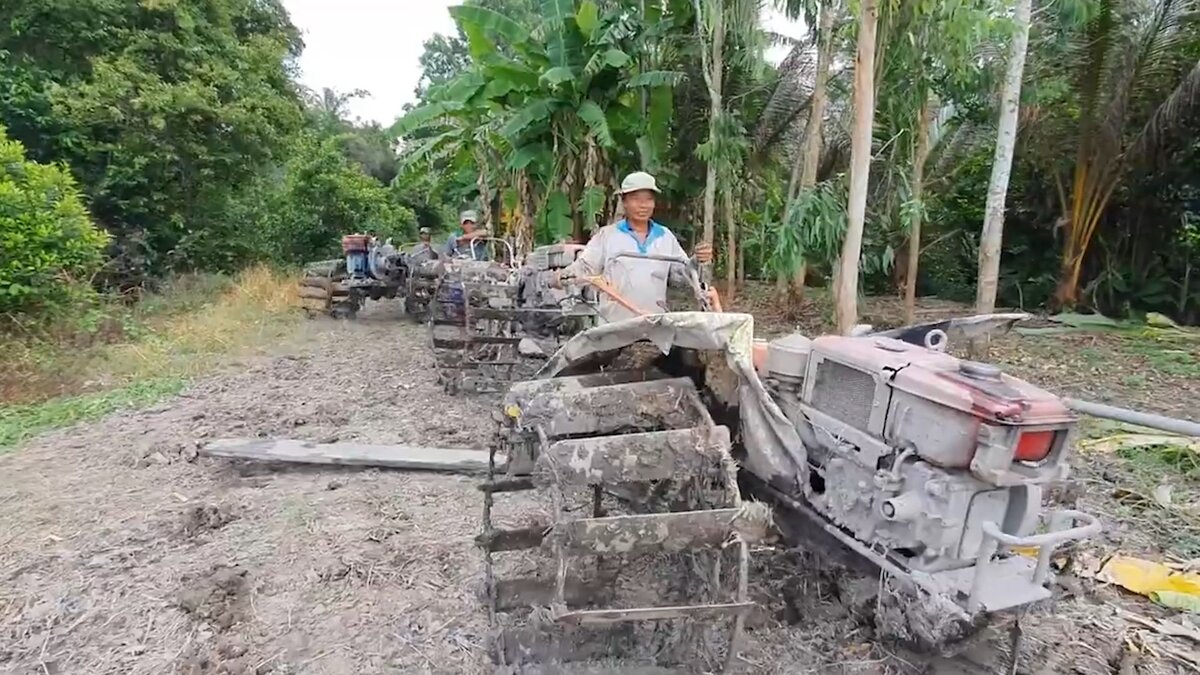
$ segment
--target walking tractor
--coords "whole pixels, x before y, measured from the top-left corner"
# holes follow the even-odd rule
[[[1066,477],[1076,415],[1061,398],[987,364],[962,360],[946,351],[950,341],[1006,331],[1025,314],[988,315],[847,336],[789,335],[767,343],[753,339],[753,317],[709,306],[712,296],[686,259],[670,261],[688,280],[701,311],[649,313],[579,332],[545,363],[533,379],[512,385],[498,410],[492,470],[484,491],[483,531],[477,539],[486,560],[487,600],[497,631],[496,659],[506,663],[583,658],[602,627],[604,637],[664,661],[683,635],[699,636],[713,663],[731,662],[750,602],[747,578],[752,547],[780,534],[791,546],[811,546],[814,533],[833,536],[850,556],[879,570],[883,580],[875,620],[923,647],[949,651],[999,614],[1049,597],[1050,561],[1056,546],[1097,534],[1100,524],[1085,512],[1045,508],[1044,489]],[[504,495],[534,491],[549,517],[514,528],[506,524]],[[728,639],[714,642],[711,634],[725,617]],[[1038,547],[1035,558],[1015,554],[1016,547]],[[649,567],[657,571],[653,585],[637,575]],[[611,287],[583,280],[611,295]]]
[[[308,264],[300,288],[301,305],[311,314],[325,314],[338,318],[353,318],[367,300],[393,299],[402,294],[406,301],[406,312],[415,316],[422,316],[427,304],[431,285],[424,274],[415,273],[428,262],[412,259],[388,241],[381,243],[368,234],[350,234],[341,238],[344,258]]]
[[[566,267],[583,247],[566,243],[536,248],[522,264],[517,262],[510,246],[504,240],[492,239],[509,254],[500,262],[459,257],[440,262],[430,324],[430,338],[441,380],[447,391],[492,392],[503,390],[515,379],[523,379],[534,373],[566,337],[594,324],[593,294],[587,289],[566,290],[549,288],[543,281],[543,272]]]

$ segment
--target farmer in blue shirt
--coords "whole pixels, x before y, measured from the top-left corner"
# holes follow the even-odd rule
[[[486,239],[490,236],[485,228],[478,228],[476,224],[478,219],[476,212],[468,210],[460,213],[460,223],[461,229],[450,236],[445,247],[446,254],[451,257],[462,255],[477,260],[490,260]]]
[[[585,249],[573,263],[554,275],[552,285],[561,287],[564,273],[571,276],[587,276],[602,275],[625,298],[645,313],[667,312],[666,301],[667,283],[671,273],[671,262],[635,260],[617,257],[622,253],[661,255],[684,258],[686,254],[674,234],[652,218],[659,192],[654,177],[644,172],[635,172],[625,177],[619,191],[626,214],[626,219],[602,228],[589,240]],[[599,308],[601,316],[610,323],[636,315],[602,293]],[[712,247],[702,243],[696,246],[694,258],[697,262],[706,263],[712,260]]]

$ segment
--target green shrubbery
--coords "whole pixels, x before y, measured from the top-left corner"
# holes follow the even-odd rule
[[[90,280],[103,264],[108,235],[92,223],[75,183],[65,168],[28,161],[21,143],[8,139],[4,127],[0,125],[0,314],[45,313],[72,303],[82,295],[91,295]]]

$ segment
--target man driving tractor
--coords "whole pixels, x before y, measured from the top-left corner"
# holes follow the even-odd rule
[[[452,234],[446,243],[445,252],[450,258],[459,255],[467,255],[476,260],[486,260],[490,258],[485,239],[490,236],[486,228],[481,228],[477,226],[478,217],[475,211],[469,210],[460,213],[460,230]]]
[[[624,177],[619,190],[626,218],[597,230],[574,262],[553,274],[550,285],[560,288],[567,277],[602,276],[617,292],[634,306],[647,313],[667,312],[666,301],[667,285],[673,263],[665,261],[618,257],[623,254],[662,256],[686,258],[686,254],[672,231],[651,219],[659,192],[654,176],[644,172],[636,172]],[[634,317],[635,313],[602,292],[600,296],[599,313],[606,321],[613,322]],[[694,256],[696,262],[707,263],[712,261],[712,248],[702,242],[696,246]]]
[[[439,255],[432,245],[432,234],[430,228],[422,226],[419,230],[419,242],[412,247],[408,254],[409,258],[416,263],[438,259]]]

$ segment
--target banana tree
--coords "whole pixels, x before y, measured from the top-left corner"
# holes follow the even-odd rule
[[[589,228],[608,220],[616,203],[610,198],[614,163],[630,166],[635,160],[667,146],[668,125],[660,117],[670,112],[670,89],[683,78],[677,71],[639,70],[634,55],[643,29],[629,8],[617,3],[598,4],[590,0],[541,0],[537,30],[529,30],[520,20],[485,7],[466,5],[450,10],[468,40],[473,68],[445,85],[442,97],[409,113],[397,126],[397,132],[408,133],[445,124],[448,117],[490,130],[486,137],[470,136],[473,144],[485,147],[481,161],[494,154],[503,170],[514,176],[526,205],[537,204],[538,216],[518,218],[523,230],[514,234],[523,245],[532,245],[535,233],[527,230],[536,223],[537,239],[559,239],[568,234],[581,241]],[[640,115],[643,90],[652,114]]]

